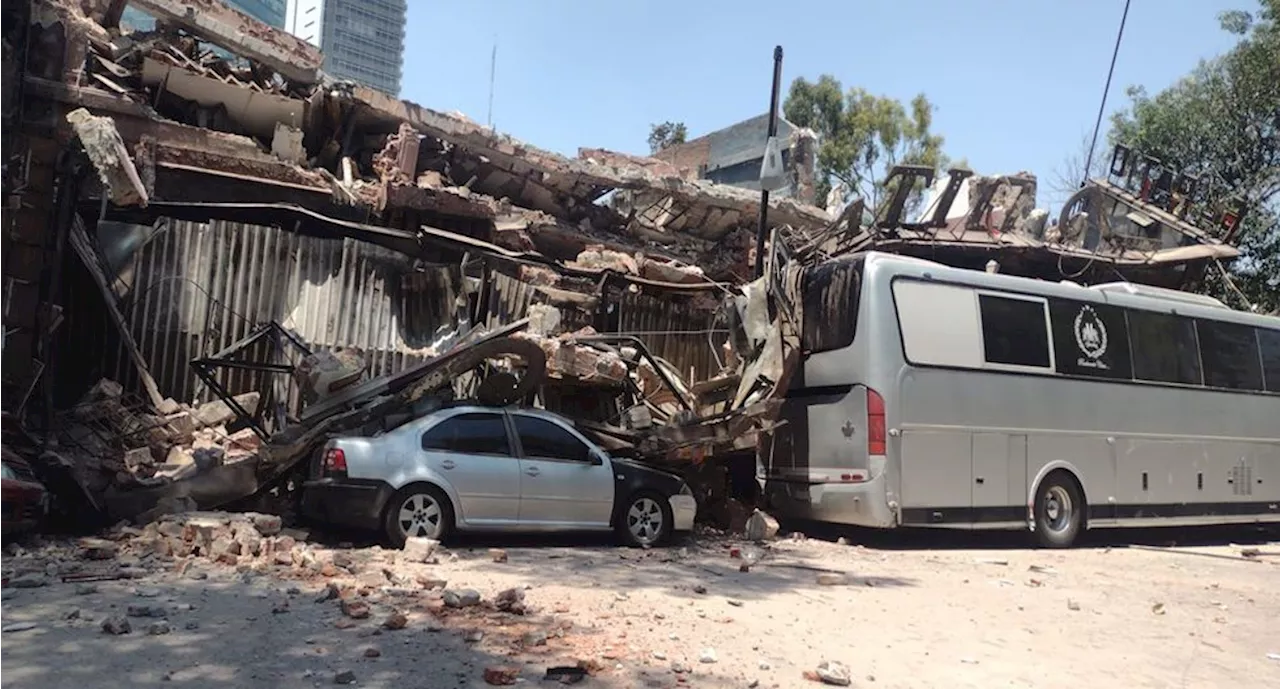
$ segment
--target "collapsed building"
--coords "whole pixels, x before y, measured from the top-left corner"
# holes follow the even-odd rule
[[[895,167],[896,192],[877,209],[855,201],[836,217],[800,198],[772,199],[768,208],[768,276],[752,275],[760,200],[755,192],[694,177],[669,162],[590,148],[572,159],[513,139],[466,119],[325,77],[316,48],[212,0],[4,0],[5,303],[4,377],[5,449],[31,453],[53,488],[95,515],[130,517],[286,493],[318,444],[334,433],[377,433],[456,398],[532,403],[566,414],[609,450],[703,474],[704,499],[728,493],[727,473],[754,475],[756,434],[767,430],[800,348],[785,309],[764,309],[765,296],[791,293],[807,266],[873,247],[981,269],[994,259],[1005,272],[1057,280],[1127,279],[1185,288],[1213,264],[1236,256],[1229,232],[1202,229],[1204,202],[1147,166],[1119,165],[1116,180],[1088,182],[1053,223],[1036,205],[1031,176],[983,177],[952,169],[914,221],[906,211],[910,192],[933,181],[933,170]],[[155,31],[121,33],[118,16],[129,3],[159,18]]]

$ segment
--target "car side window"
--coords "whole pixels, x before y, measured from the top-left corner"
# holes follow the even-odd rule
[[[493,413],[463,413],[445,420],[426,431],[422,437],[422,448],[426,450],[470,454],[512,456],[506,427],[501,414]]]
[[[561,459],[585,462],[590,461],[591,453],[590,447],[561,426],[544,419],[516,414],[512,416],[523,450],[524,457],[536,458]]]

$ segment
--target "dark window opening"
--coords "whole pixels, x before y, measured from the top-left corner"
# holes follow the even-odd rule
[[[1257,334],[1261,352],[1262,365],[1264,373],[1265,386],[1268,391],[1280,393],[1280,330],[1258,329]]]
[[[807,270],[803,279],[803,309],[802,348],[813,353],[841,349],[852,344],[855,337],[859,310],[863,259],[849,261],[839,261],[823,264]]]
[[[1046,368],[1050,367],[1050,354],[1043,302],[1001,297],[983,294],[979,296],[979,301],[985,360],[990,363]]]
[[[586,462],[590,460],[590,448],[573,434],[559,425],[543,419],[519,415],[512,416],[522,448],[524,457],[561,459]]]
[[[1203,365],[1205,386],[1241,390],[1263,390],[1263,376],[1257,337],[1252,327],[1243,325],[1202,320],[1196,322]]]
[[[1194,324],[1191,320],[1168,314],[1132,310],[1127,313],[1133,362],[1134,377],[1140,380],[1172,383],[1201,384],[1200,361]]]
[[[425,432],[422,438],[422,446],[424,450],[433,450],[468,454],[511,455],[507,431],[502,415],[491,413],[469,413],[452,417],[438,424]]]
[[[1116,379],[1128,379],[1133,376],[1126,318],[1123,310],[1115,306],[1059,299],[1051,299],[1050,308],[1057,370],[1065,374]]]

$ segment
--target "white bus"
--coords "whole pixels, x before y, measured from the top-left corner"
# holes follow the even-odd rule
[[[1044,547],[1068,547],[1085,528],[1106,527],[1280,522],[1280,319],[1232,310],[1210,297],[1122,283],[1086,287],[952,268],[922,260],[872,252],[810,268],[803,281],[803,358],[781,406],[784,425],[762,441],[761,464],[767,500],[783,515],[872,527],[1030,528]]]

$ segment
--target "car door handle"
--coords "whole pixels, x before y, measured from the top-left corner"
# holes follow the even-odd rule
[[[454,461],[446,459],[441,462],[442,468],[447,470],[452,469],[456,466],[455,465]]]
[[[525,473],[530,476],[537,476],[540,474],[540,470],[536,467],[529,467],[525,469]]]

